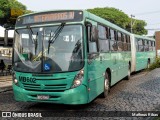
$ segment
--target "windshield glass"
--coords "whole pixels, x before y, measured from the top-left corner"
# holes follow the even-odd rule
[[[83,66],[83,58],[82,52],[83,54],[82,37],[82,26],[80,25],[66,25],[62,27],[61,26],[61,30],[56,30],[60,28],[60,26],[52,26],[46,27],[32,28],[20,29],[16,30],[15,34],[14,55],[14,68],[16,71],[29,72],[34,72],[39,73],[44,72],[51,73],[56,72],[73,71],[81,69]]]

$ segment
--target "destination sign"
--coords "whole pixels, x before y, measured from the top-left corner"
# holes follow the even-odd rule
[[[51,11],[53,12],[49,12],[37,13],[33,14],[18,18],[16,25],[18,26],[30,24],[38,24],[43,23],[58,22],[64,22],[81,21],[83,19],[83,15],[82,11]]]
[[[46,22],[50,21],[65,20],[70,20],[74,19],[74,12],[64,12],[60,13],[53,13],[41,15],[35,15],[34,18],[34,22]]]

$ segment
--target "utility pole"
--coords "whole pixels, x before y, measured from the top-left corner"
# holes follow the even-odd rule
[[[133,29],[133,23],[134,25],[133,21],[133,17],[135,17],[135,16],[131,14],[131,28],[130,32],[132,33],[133,31],[132,27]]]
[[[4,46],[7,46],[8,44],[8,31],[5,27],[4,36]]]

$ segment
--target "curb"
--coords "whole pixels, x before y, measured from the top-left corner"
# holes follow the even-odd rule
[[[0,93],[12,90],[12,86],[11,85],[9,86],[5,86],[0,88]]]

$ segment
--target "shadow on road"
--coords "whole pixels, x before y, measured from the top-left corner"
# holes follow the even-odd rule
[[[30,104],[29,106],[25,108],[25,110],[30,111],[78,111],[86,109],[90,107],[92,103],[81,105],[67,105],[61,104],[47,103],[33,103],[35,104]]]

